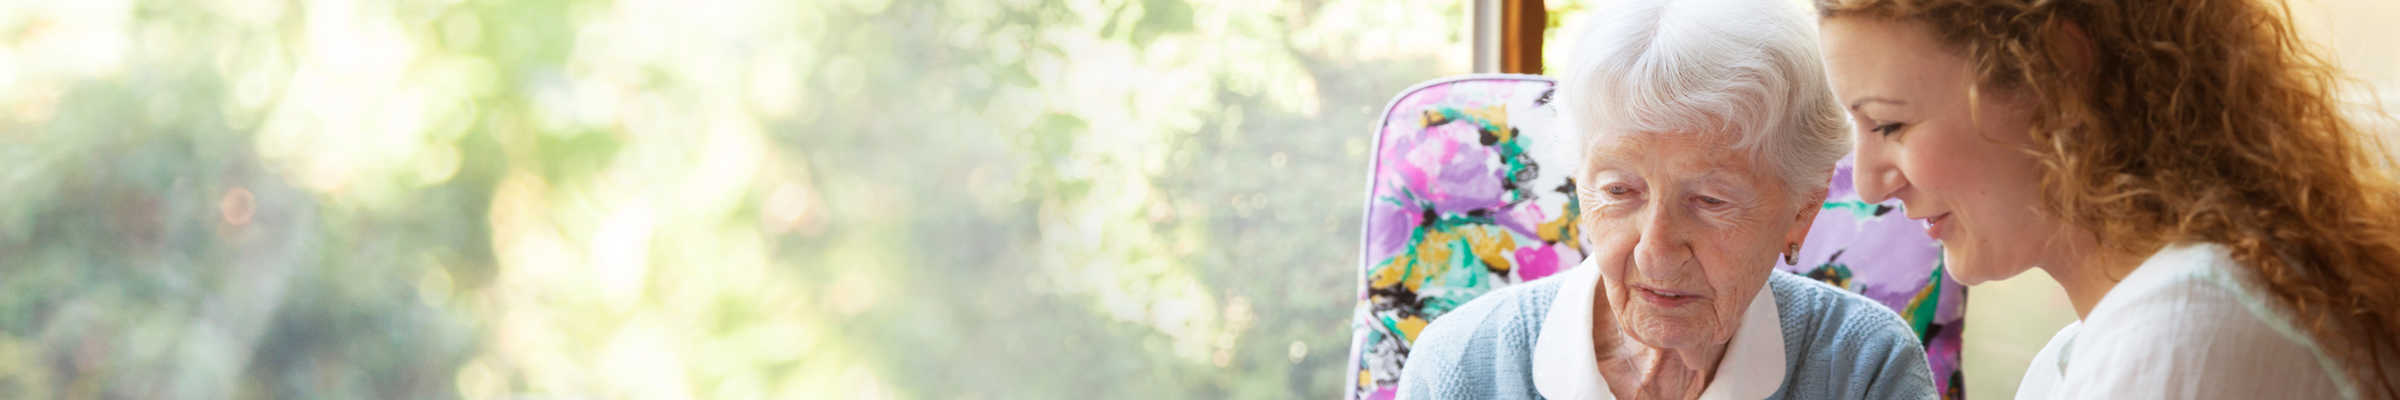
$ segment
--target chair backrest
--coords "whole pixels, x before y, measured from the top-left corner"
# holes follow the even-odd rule
[[[1574,221],[1578,209],[1569,170],[1581,155],[1566,140],[1550,102],[1553,80],[1532,75],[1472,75],[1430,81],[1404,91],[1389,104],[1377,124],[1367,189],[1359,279],[1349,371],[1356,374],[1344,398],[1385,399],[1392,397],[1411,343],[1429,322],[1478,296],[1506,286],[1542,278],[1578,264],[1584,258]],[[1801,264],[1782,268],[1861,293],[1899,311],[1925,343],[1937,382],[1951,398],[1962,396],[1958,346],[1965,290],[1949,280],[1940,265],[1940,249],[1893,205],[1863,203],[1850,188],[1847,159],[1841,165],[1827,201],[1801,251]]]

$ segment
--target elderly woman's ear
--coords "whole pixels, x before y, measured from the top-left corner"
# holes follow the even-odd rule
[[[1810,192],[1800,194],[1811,200],[1804,201],[1793,214],[1795,219],[1791,228],[1785,233],[1784,238],[1786,245],[1785,263],[1796,265],[1799,250],[1804,243],[1807,235],[1813,226],[1813,221],[1821,210],[1826,196],[1829,192],[1828,188],[1821,186]]]

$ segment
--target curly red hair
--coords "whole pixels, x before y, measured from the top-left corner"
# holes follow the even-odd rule
[[[2363,396],[2395,396],[2393,357],[2400,352],[2400,189],[2381,141],[2346,114],[2337,92],[2347,79],[2294,32],[2287,5],[2269,0],[2204,0],[2172,5],[2130,1],[1816,0],[1825,17],[1864,16],[1924,21],[1940,41],[1971,61],[1984,88],[2031,96],[2037,108],[2031,134],[2039,148],[2029,149],[2041,163],[2043,210],[2096,234],[2104,247],[2136,254],[2184,241],[2220,243],[2263,281],[2266,292],[2341,361]]]

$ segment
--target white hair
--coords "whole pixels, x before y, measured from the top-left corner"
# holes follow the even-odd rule
[[[1557,97],[1571,136],[1578,136],[1586,157],[1604,140],[1630,134],[1731,133],[1741,135],[1735,146],[1785,181],[1787,189],[1803,203],[1822,199],[1805,197],[1827,186],[1834,163],[1848,151],[1847,121],[1826,80],[1816,42],[1815,16],[1792,0],[1621,0],[1595,6],[1589,23],[1570,51],[1569,69],[1563,72]]]

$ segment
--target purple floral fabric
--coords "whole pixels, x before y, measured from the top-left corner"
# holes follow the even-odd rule
[[[1404,92],[1393,101],[1378,124],[1370,171],[1359,287],[1350,370],[1357,374],[1345,398],[1391,399],[1411,342],[1428,322],[1478,296],[1506,286],[1545,277],[1581,262],[1583,255],[1573,221],[1578,210],[1568,169],[1581,157],[1565,140],[1549,103],[1553,82],[1548,78],[1525,75],[1478,75],[1432,81]],[[1960,396],[1962,383],[1958,370],[1958,346],[1965,290],[1948,279],[1940,265],[1940,248],[1894,205],[1863,203],[1850,187],[1846,159],[1796,264],[1778,267],[1861,293],[1899,311],[1924,341],[1938,382],[1952,399]]]
[[[1576,210],[1573,185],[1566,175],[1573,155],[1550,128],[1556,114],[1548,107],[1550,80],[1533,76],[1481,76],[1424,84],[1399,96],[1379,123],[1364,228],[1362,283],[1352,361],[1357,378],[1351,398],[1391,398],[1409,344],[1430,320],[1497,288],[1550,275],[1583,259],[1572,220]]]
[[[1960,363],[1966,288],[1949,277],[1942,262],[1942,248],[1925,234],[1922,223],[1905,218],[1906,212],[1897,201],[1865,203],[1852,186],[1853,160],[1846,158],[1838,162],[1827,197],[1805,240],[1796,265],[1778,265],[1779,269],[1806,276],[1864,295],[1896,311],[1912,327],[1928,354],[1929,364],[1946,399],[1964,398],[1964,381]]]

